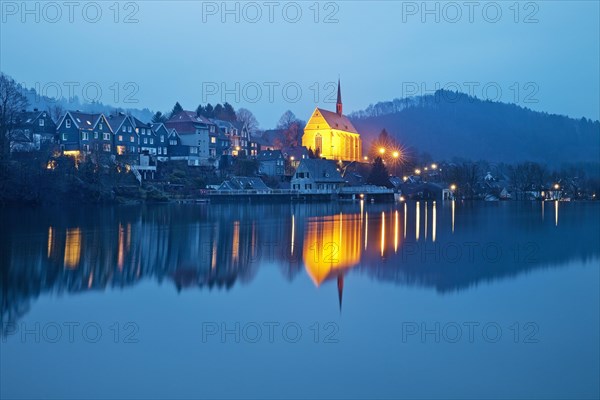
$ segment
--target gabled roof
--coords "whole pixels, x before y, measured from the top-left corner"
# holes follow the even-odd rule
[[[315,112],[319,112],[320,114],[325,120],[331,129],[336,129],[353,133],[358,134],[358,132],[350,121],[346,116],[337,114],[337,113],[321,109],[322,108],[316,108]]]
[[[33,125],[36,120],[43,114],[49,114],[45,111],[37,111],[33,110],[35,111],[23,111],[19,113],[17,113],[16,118],[17,118],[16,123],[19,125],[24,126],[29,125]]]
[[[164,129],[167,134],[169,134],[169,131],[163,123],[152,123],[151,125],[151,129],[156,133],[157,133],[162,129]]]
[[[184,110],[173,116],[165,123],[172,123],[189,122],[207,124],[205,125],[214,124],[210,120],[202,116],[197,116],[195,111],[188,111]]]
[[[260,178],[256,177],[245,177],[235,176],[225,181],[220,185],[219,190],[253,190],[266,191],[270,190]]]
[[[60,120],[57,126],[60,126],[68,114],[73,121],[78,129],[92,129],[96,124],[102,115],[102,114],[85,113],[78,111],[67,111],[63,117]]]
[[[308,150],[305,146],[296,146],[292,147],[287,147],[281,150],[284,155],[284,156],[288,158],[293,157],[297,160],[299,160],[304,158],[308,158],[309,155]]]
[[[115,115],[110,115],[108,119],[107,120],[113,131],[115,133],[120,130],[121,127],[124,122],[127,118],[128,117],[124,114],[119,114]]]
[[[345,182],[337,168],[335,161],[322,159],[302,159],[298,167],[297,171],[307,170],[310,174],[310,179],[312,179],[316,182]]]
[[[281,151],[279,150],[263,150],[258,153],[257,158],[258,161],[273,161],[281,159],[283,159],[283,155]]]
[[[130,120],[131,120],[134,127],[141,128],[150,128],[152,124],[143,122],[142,121],[133,116],[129,116]]]

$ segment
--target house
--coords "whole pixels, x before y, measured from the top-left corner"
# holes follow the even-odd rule
[[[180,159],[184,158],[188,161],[188,165],[192,165],[196,166],[209,164],[209,158],[211,158],[211,148],[214,148],[213,137],[215,138],[216,128],[211,121],[201,116],[197,116],[195,112],[191,111],[182,111],[169,119],[164,125],[171,132],[176,131],[174,136],[172,133],[169,137],[169,142],[174,141],[178,147],[172,150],[176,153],[171,155],[177,157],[172,159]]]
[[[292,147],[285,148],[281,151],[284,157],[288,162],[293,170],[297,169],[298,166],[301,160],[309,158],[309,153],[307,148],[303,146],[296,146]]]
[[[260,178],[256,177],[246,177],[234,176],[225,181],[219,186],[218,191],[232,191],[243,190],[263,192],[268,192],[271,190]]]
[[[139,143],[140,153],[151,155],[157,155],[157,139],[155,134],[150,123],[144,123],[135,117],[131,116],[129,118],[131,119],[135,130],[138,135],[139,139]]]
[[[114,133],[114,153],[119,156],[133,156],[137,157],[140,151],[139,142],[139,136],[136,131],[134,121],[128,116],[123,113],[119,113],[108,117],[108,121],[111,126]]]
[[[258,153],[257,159],[258,163],[258,173],[262,175],[270,176],[275,177],[280,177],[284,176],[285,172],[285,158],[280,150],[265,150]]]
[[[321,191],[329,193],[338,191],[344,182],[337,168],[337,165],[334,161],[322,159],[302,159],[291,180],[291,189],[309,192],[317,192]]]
[[[169,138],[170,132],[163,123],[154,123],[150,125],[153,132],[154,132],[156,148],[156,154],[159,161],[167,161],[169,152],[168,153],[168,148]]]
[[[66,155],[79,156],[81,153],[88,154],[93,152],[99,154],[112,154],[113,150],[113,131],[104,114],[88,113],[77,111],[67,111],[60,119],[57,125],[57,132],[61,151]]]
[[[10,151],[26,151],[39,150],[43,144],[50,144],[56,142],[56,125],[51,117],[49,112],[45,111],[39,111],[37,108],[32,111],[23,111],[16,115],[14,127],[11,131],[10,136]]]

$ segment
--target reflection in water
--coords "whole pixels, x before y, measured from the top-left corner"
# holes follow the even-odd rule
[[[523,203],[479,203],[475,205],[453,202],[431,204],[431,218],[425,205],[425,233],[431,223],[431,238],[420,239],[420,202],[392,206],[361,203],[355,204],[329,205],[246,205],[160,206],[136,209],[114,207],[94,212],[79,210],[70,213],[39,210],[34,213],[22,210],[6,212],[4,226],[15,227],[0,245],[2,260],[0,267],[1,321],[16,319],[26,311],[29,301],[44,292],[61,293],[131,286],[144,279],[170,282],[179,290],[190,287],[231,288],[235,282],[251,282],[261,264],[277,264],[289,281],[305,272],[317,287],[329,280],[337,280],[340,303],[345,274],[354,269],[380,280],[399,284],[432,287],[441,292],[464,289],[479,282],[510,276],[535,268],[561,264],[574,258],[590,259],[599,255],[599,233],[595,224],[600,214],[597,205],[592,203],[555,203],[555,225],[552,229],[539,219],[539,209]],[[504,258],[493,264],[482,258],[468,260],[466,246],[456,260],[448,260],[450,245],[460,248],[465,243],[476,243],[482,248],[491,243],[500,248]],[[535,251],[516,257],[512,249],[532,245]],[[460,213],[461,229],[455,232],[456,212]],[[558,226],[558,208],[563,208],[561,226]],[[399,240],[401,223],[403,227],[403,240]]]
[[[558,226],[558,222],[559,208],[559,204],[558,200],[555,200],[555,226]]]
[[[66,234],[66,238],[64,256],[64,265],[66,268],[70,268],[74,269],[78,267],[80,259],[81,249],[81,232],[79,228],[75,228],[71,229],[67,229]]]

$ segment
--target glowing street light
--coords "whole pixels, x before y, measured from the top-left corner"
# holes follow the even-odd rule
[[[421,170],[419,169],[415,169],[415,171],[414,171],[416,175],[420,175],[421,174]]]
[[[368,161],[368,156],[364,156],[364,161]]]
[[[398,151],[394,151],[393,154],[392,154],[395,159],[398,159],[400,154],[399,153]]]
[[[380,149],[379,147],[379,153],[383,155],[384,153],[385,155],[385,150],[386,152],[385,148],[381,147]]]
[[[456,186],[455,184],[452,184],[450,187],[451,190],[454,191],[455,191],[457,187]]]
[[[293,157],[292,155],[290,158],[291,161],[294,161],[295,159],[294,155]]]
[[[405,181],[405,183],[408,179],[408,177],[407,176],[403,176],[403,181]]]
[[[557,183],[554,184],[554,189],[556,190],[560,189],[560,185]]]
[[[437,164],[434,163],[431,165],[431,169],[436,170],[437,168]]]

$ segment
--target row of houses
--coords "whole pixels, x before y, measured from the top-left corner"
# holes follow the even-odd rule
[[[159,161],[174,160],[186,160],[190,166],[217,165],[221,156],[233,156],[244,155],[254,157],[258,156],[260,150],[258,142],[252,140],[246,125],[242,123],[204,118],[191,111],[182,111],[163,123],[146,123],[132,116],[121,113],[109,115],[76,111],[68,111],[55,122],[47,111],[23,111],[17,117],[11,135],[11,148],[13,152],[39,149],[45,142],[58,145],[63,154],[76,156],[94,153],[111,155],[136,157],[141,154],[155,156]]]

